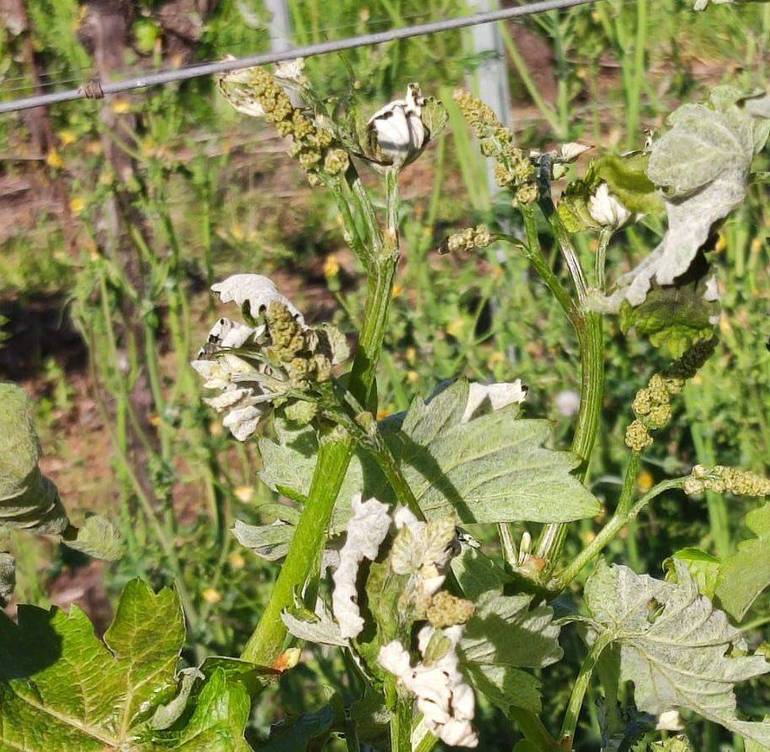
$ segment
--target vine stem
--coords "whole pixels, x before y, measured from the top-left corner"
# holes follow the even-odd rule
[[[401,698],[397,690],[395,677],[389,677],[386,681],[386,702],[390,712],[390,745],[391,752],[412,752],[411,738],[413,714],[411,701]]]
[[[614,637],[611,633],[604,633],[597,638],[581,666],[580,671],[573,687],[563,722],[560,735],[561,748],[567,752],[572,750],[577,723],[587,690],[596,664],[604,649],[612,642]]]
[[[543,256],[538,236],[533,206],[524,206],[522,211],[527,239],[527,256],[562,308],[573,326],[577,335],[581,362],[581,382],[580,407],[571,449],[581,460],[578,473],[583,482],[587,476],[589,463],[599,426],[604,388],[604,356],[603,323],[601,314],[586,310],[584,304],[587,297],[585,277],[568,234],[555,211],[549,199],[540,205],[551,226],[555,237],[571,274],[577,295],[577,303],[558,279]],[[546,560],[550,569],[558,559],[566,537],[567,525],[558,523],[552,523],[543,527],[536,549],[537,556]]]
[[[549,585],[549,589],[555,592],[561,591],[567,587],[582,569],[598,557],[601,552],[617,535],[628,522],[636,518],[643,509],[655,498],[668,490],[682,488],[689,475],[660,482],[643,496],[632,506],[626,508],[627,504],[619,504],[616,512],[613,516],[586,548],[581,551],[572,561]]]
[[[320,561],[335,503],[352,457],[355,441],[349,433],[326,436],[321,442],[309,492],[283,565],[275,582],[268,602],[241,655],[241,659],[263,666],[271,666],[281,654],[288,633],[280,614],[293,604],[295,592],[300,591],[312,576]],[[348,386],[353,397],[361,404],[376,409],[375,370],[381,351],[398,260],[397,226],[397,174],[390,172],[386,174],[387,232],[384,238],[374,219],[374,210],[357,177],[346,176],[356,197],[356,208],[363,217],[370,245],[377,255],[363,258],[368,274],[367,286],[368,292],[363,321]]]

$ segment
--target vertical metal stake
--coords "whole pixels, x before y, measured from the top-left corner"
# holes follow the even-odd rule
[[[270,16],[268,26],[271,42],[271,52],[282,52],[292,48],[292,34],[290,14],[288,0],[264,0],[264,6]]]
[[[475,91],[493,110],[503,125],[509,127],[511,123],[511,105],[507,63],[503,41],[496,22],[472,27],[471,32],[475,54],[483,57],[483,61],[475,71]],[[497,0],[467,0],[469,11],[476,13],[487,12],[497,10]],[[499,191],[494,176],[494,165],[487,159],[487,171],[490,196],[494,197]]]

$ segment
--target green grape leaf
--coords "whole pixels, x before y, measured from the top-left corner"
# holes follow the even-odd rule
[[[649,154],[636,152],[625,155],[607,155],[591,161],[585,179],[594,191],[600,183],[606,182],[612,194],[617,197],[626,208],[635,213],[655,213],[663,210],[663,203],[655,185],[647,175]]]
[[[41,451],[34,425],[34,407],[22,389],[12,383],[0,383],[0,523],[7,526],[27,529],[44,534],[58,534],[64,531],[69,523],[55,486],[38,468]]]
[[[770,585],[770,502],[750,512],[745,519],[746,525],[757,537],[740,543],[736,552],[727,557],[720,565],[716,593],[722,606],[731,616],[740,621],[760,594]]]
[[[711,289],[712,284],[705,275],[698,279],[679,280],[673,285],[652,287],[642,303],[635,307],[624,300],[619,311],[621,330],[626,333],[633,328],[639,335],[649,337],[650,343],[672,360],[678,359],[695,344],[712,338],[715,324],[719,316],[720,306]]]
[[[488,400],[470,403],[468,382],[459,380],[428,401],[415,400],[403,420],[382,422],[380,429],[426,517],[432,518],[456,514],[463,523],[495,523],[505,521],[564,522],[593,516],[600,511],[599,501],[570,473],[580,462],[573,454],[544,447],[551,436],[550,426],[545,420],[515,419],[520,406],[513,404],[494,410]],[[312,431],[290,434],[290,440],[282,444],[265,438],[259,442],[264,465],[261,477],[271,488],[286,487],[298,496],[308,496],[318,446]],[[365,498],[374,496],[385,502],[394,502],[393,494],[372,457],[362,450],[354,457],[340,492],[331,525],[332,535],[343,531],[350,517],[350,497],[361,491]],[[283,545],[287,530],[253,529],[252,548],[267,548],[265,536],[274,533]],[[238,538],[247,541],[246,526],[238,526]],[[470,404],[473,409],[470,418],[465,414]]]
[[[101,515],[92,515],[87,517],[84,523],[77,531],[75,539],[69,539],[66,533],[62,540],[68,547],[81,552],[91,557],[108,561],[116,561],[122,557],[124,550],[124,542],[119,532],[112,523]]]
[[[636,705],[642,711],[657,715],[669,710],[685,708],[738,734],[766,746],[770,746],[770,723],[738,719],[734,684],[769,673],[770,665],[759,655],[746,655],[746,646],[739,631],[730,625],[724,612],[715,609],[710,600],[700,594],[696,583],[685,564],[674,560],[676,583],[656,580],[646,575],[638,575],[625,566],[609,566],[602,561],[586,584],[585,598],[597,631],[620,646],[621,680],[633,682]]]
[[[631,752],[693,752],[693,749],[688,739],[683,736],[676,736],[664,740],[656,741],[650,741],[644,739],[638,743],[632,748]]]
[[[716,590],[720,568],[720,560],[708,553],[696,548],[685,548],[674,553],[672,558],[665,563],[665,567],[672,577],[676,577],[676,569],[673,562],[680,562],[686,566],[695,582],[700,593],[713,600]]]
[[[3,712],[0,727],[0,749],[23,749],[28,752],[107,752],[111,750],[151,751],[159,748],[148,738],[153,734],[150,720],[156,708],[172,699],[177,688],[176,669],[185,636],[183,615],[177,594],[167,588],[156,594],[145,584],[135,579],[126,585],[104,641],[98,639],[87,616],[74,606],[68,614],[56,609],[49,611],[30,606],[19,606],[18,625],[0,613],[0,706]],[[223,690],[213,674],[202,690],[195,709],[174,743],[162,747],[177,750],[247,750],[241,741],[249,703],[245,689],[246,712],[229,713],[223,722],[221,717],[230,704],[229,696],[235,689]],[[197,743],[216,722],[220,739],[224,739],[224,726],[234,741],[233,745],[201,745]]]
[[[321,749],[324,741],[330,734],[335,721],[334,709],[329,705],[314,712],[304,714],[288,722],[286,729],[276,728],[267,742],[259,747],[260,752],[304,752],[309,749]]]
[[[537,713],[541,711],[540,680],[524,669],[537,669],[553,664],[562,658],[562,651],[558,642],[560,627],[553,623],[553,610],[543,605],[531,608],[532,595],[503,596],[500,591],[489,591],[480,597],[476,604],[476,612],[467,625],[460,644],[461,667],[475,687],[506,713],[513,706]]]
[[[529,670],[549,666],[562,658],[562,651],[558,641],[560,627],[553,622],[553,609],[544,605],[532,606],[532,595],[504,596],[503,587],[510,579],[493,561],[476,549],[463,544],[462,552],[452,560],[452,570],[464,596],[476,603],[476,611],[467,624],[459,648],[462,669],[473,686],[507,714],[512,706],[537,713],[541,710],[540,682]]]
[[[193,711],[181,730],[153,735],[152,743],[132,748],[140,752],[160,752],[165,749],[177,752],[251,752],[251,748],[244,739],[243,732],[249,718],[251,703],[250,696],[244,683],[232,680],[225,669],[217,668],[210,672],[196,699]]]

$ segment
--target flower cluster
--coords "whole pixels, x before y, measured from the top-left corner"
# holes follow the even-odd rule
[[[443,241],[438,250],[440,254],[463,252],[471,251],[475,249],[487,247],[495,240],[486,225],[482,224],[473,227],[467,228],[459,233],[455,233],[449,236]]]
[[[637,392],[631,407],[636,417],[628,427],[625,436],[625,443],[631,449],[638,452],[644,451],[654,442],[649,431],[658,430],[668,425],[672,417],[671,398],[681,392],[685,385],[685,381],[693,376],[713,352],[716,345],[716,338],[703,342],[698,342],[668,369],[663,374],[654,374],[646,387]]]
[[[707,491],[712,491],[718,493],[730,493],[737,496],[744,496],[755,497],[770,496],[770,479],[752,472],[743,469],[718,465],[710,467],[695,465],[684,485],[684,491],[689,495],[699,495]]]
[[[234,302],[239,306],[249,323],[238,323],[226,318],[219,319],[210,332],[207,342],[191,365],[204,378],[204,387],[221,392],[206,402],[219,412],[226,413],[223,423],[239,441],[243,441],[253,434],[260,423],[273,408],[283,406],[288,419],[305,424],[315,416],[316,406],[312,393],[314,387],[330,380],[333,366],[345,360],[348,354],[346,343],[342,334],[332,326],[308,327],[301,314],[288,299],[279,293],[270,279],[259,275],[237,274],[211,288],[225,302]]]
[[[524,204],[532,203],[538,199],[538,190],[535,167],[529,157],[520,149],[515,146],[512,132],[502,125],[492,109],[482,101],[461,88],[454,93],[454,98],[474,133],[480,140],[480,147],[483,155],[496,160],[495,174],[498,185],[513,192],[515,203]]]
[[[317,181],[322,174],[334,176],[341,174],[348,168],[349,160],[347,152],[338,146],[331,131],[320,126],[306,115],[301,108],[294,106],[289,96],[275,77],[262,67],[253,67],[225,73],[218,81],[220,90],[229,103],[238,111],[251,116],[263,116],[270,122],[274,123],[279,133],[294,140],[289,154],[297,159],[312,181]]]

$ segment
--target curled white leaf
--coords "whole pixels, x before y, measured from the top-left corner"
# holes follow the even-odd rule
[[[305,62],[304,58],[300,57],[293,60],[283,61],[277,64],[274,72],[276,77],[288,81],[298,84],[303,84],[307,83],[307,79],[304,74]]]
[[[395,675],[403,686],[414,695],[418,710],[422,713],[425,725],[445,743],[452,746],[478,747],[478,736],[472,724],[475,714],[475,696],[459,669],[457,646],[463,634],[464,626],[455,626],[440,630],[425,625],[418,634],[418,646],[423,659],[413,667],[408,652],[399,641],[392,641],[381,648],[378,657],[379,664],[391,674]],[[435,636],[447,643],[442,656],[436,660],[428,660],[429,647]]]
[[[656,730],[675,732],[680,732],[684,730],[684,725],[678,710],[674,709],[663,712],[658,717],[656,725]]]
[[[287,307],[292,314],[300,323],[304,324],[303,316],[290,300],[279,292],[272,280],[262,275],[254,274],[235,274],[219,283],[212,285],[212,291],[218,294],[223,303],[234,302],[240,307],[248,303],[250,313],[254,318],[265,312],[271,302],[277,302]]]
[[[590,215],[600,226],[617,229],[624,225],[632,217],[632,212],[621,203],[610,191],[607,183],[603,182],[598,187],[593,195],[588,200],[588,210]]]
[[[569,142],[560,146],[557,152],[556,157],[558,161],[568,163],[573,162],[582,154],[593,148],[592,146],[576,142]]]
[[[339,564],[332,577],[334,584],[332,600],[333,613],[339,625],[342,638],[348,639],[356,637],[365,626],[357,604],[357,591],[356,584],[359,566],[364,559],[372,561],[377,557],[378,550],[388,533],[391,522],[387,506],[375,499],[370,499],[363,503],[360,493],[353,497],[351,504],[353,515],[346,529],[346,541],[339,553]]]
[[[376,112],[368,122],[370,135],[389,164],[396,168],[404,167],[418,157],[427,143],[429,134],[421,118],[422,108],[426,101],[417,83],[409,83],[405,98],[392,101]]]

